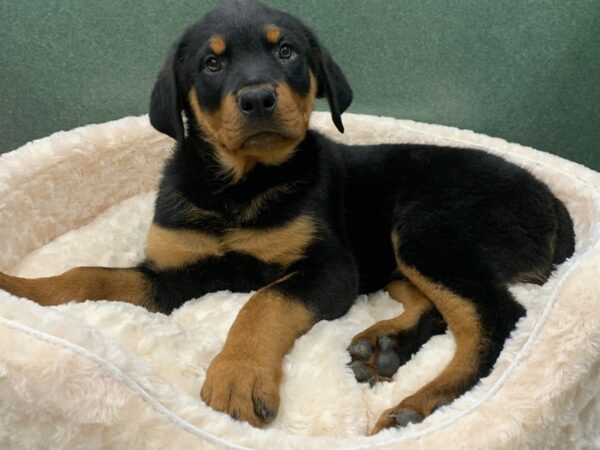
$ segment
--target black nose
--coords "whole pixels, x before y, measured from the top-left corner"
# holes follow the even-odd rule
[[[273,88],[266,86],[259,86],[261,87],[246,88],[238,97],[238,104],[243,114],[250,118],[265,118],[271,115],[275,108],[277,99],[276,94]]]

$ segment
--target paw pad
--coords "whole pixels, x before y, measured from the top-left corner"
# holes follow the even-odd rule
[[[386,335],[378,337],[374,345],[367,339],[360,339],[353,343],[348,349],[352,359],[350,365],[357,381],[373,384],[378,381],[387,380],[395,373],[401,364],[401,359],[398,353],[398,345],[396,341],[393,337]]]
[[[366,340],[360,340],[354,344],[349,347],[348,350],[352,357],[361,361],[368,360],[372,356],[373,350],[371,343]]]
[[[388,351],[379,353],[376,361],[378,372],[381,376],[392,376],[396,372],[400,365],[400,359],[398,355],[395,351],[392,350]]]
[[[360,382],[366,382],[370,380],[374,375],[370,368],[365,365],[362,361],[353,361],[350,366],[354,373],[356,380]]]

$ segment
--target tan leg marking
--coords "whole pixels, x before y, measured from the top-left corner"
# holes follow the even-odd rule
[[[30,299],[44,306],[58,305],[73,301],[80,302],[87,300],[115,300],[122,301],[145,307],[150,310],[155,310],[150,282],[140,273],[133,269],[113,269],[93,267],[77,267],[57,276],[33,279],[21,278],[0,273],[0,289],[6,290],[14,295]]]
[[[412,283],[406,280],[395,280],[386,286],[386,290],[394,300],[403,303],[405,309],[402,314],[394,318],[380,321],[355,336],[350,344],[349,349],[352,355],[352,347],[358,345],[364,347],[366,340],[370,345],[372,351],[370,356],[357,354],[353,354],[352,361],[359,361],[363,363],[371,374],[369,381],[371,384],[383,381],[392,381],[392,376],[387,374],[383,375],[378,364],[378,360],[382,354],[378,344],[379,340],[385,336],[392,340],[402,332],[408,331],[417,326],[422,315],[431,310],[433,305]]]
[[[433,282],[425,277],[416,269],[407,265],[400,261],[399,266],[401,272],[421,291],[428,297],[439,311],[453,333],[456,344],[456,351],[451,361],[441,374],[414,394],[403,400],[399,405],[384,412],[372,431],[372,434],[395,424],[389,414],[409,410],[414,411],[425,417],[431,414],[437,406],[451,402],[465,391],[469,386],[478,370],[481,351],[485,346],[485,340],[479,316],[472,301],[457,295],[444,286]]]
[[[409,330],[415,327],[418,323],[422,315],[431,310],[433,306],[430,300],[410,282],[406,280],[396,280],[388,284],[385,288],[393,299],[403,304],[405,309],[401,315],[391,319],[379,321],[353,338],[352,343],[353,344],[360,340],[367,340],[373,345],[375,345],[378,337],[386,335],[396,335],[403,331]]]
[[[282,376],[282,359],[293,345],[295,339],[307,331],[314,322],[313,314],[305,305],[287,297],[270,287],[266,287],[258,291],[241,310],[230,330],[223,349],[213,360],[208,368],[205,381],[201,391],[201,397],[212,408],[259,427],[272,421],[277,413],[280,401],[279,388]]]

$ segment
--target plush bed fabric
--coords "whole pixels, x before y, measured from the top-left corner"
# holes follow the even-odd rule
[[[348,314],[338,320],[319,323],[297,342],[286,358],[278,419],[262,431],[207,408],[198,396],[211,358],[220,350],[228,329],[249,294],[218,292],[187,303],[168,317],[120,302],[89,302],[46,308],[0,291],[0,448],[164,449],[231,448],[315,449],[330,448],[592,448],[600,445],[600,174],[554,156],[467,131],[386,118],[345,114],[346,135],[335,132],[327,114],[314,113],[313,126],[344,142],[411,142],[474,147],[500,154],[534,172],[566,203],[575,221],[577,240],[576,254],[559,268],[543,287],[521,284],[511,290],[529,311],[508,341],[492,373],[464,396],[433,414],[422,423],[368,437],[366,433],[382,411],[396,403],[439,373],[451,357],[455,347],[451,335],[436,336],[386,383],[371,388],[357,383],[346,364],[350,359],[345,349],[353,336],[378,320],[400,314],[403,307],[382,292],[360,298]],[[34,277],[56,274],[78,265],[128,266],[142,259],[145,234],[151,220],[153,198],[161,165],[173,142],[152,130],[146,117],[133,117],[55,134],[0,157],[0,268],[12,274]]]

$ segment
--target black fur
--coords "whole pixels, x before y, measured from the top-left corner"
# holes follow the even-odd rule
[[[150,105],[151,125],[177,142],[162,174],[146,250],[147,258],[135,268],[75,268],[62,275],[37,280],[23,279],[0,273],[0,288],[49,306],[72,300],[105,299],[121,300],[169,314],[188,300],[217,290],[258,291],[242,309],[231,328],[223,348],[209,366],[201,395],[208,405],[259,427],[272,421],[278,409],[282,358],[296,339],[318,320],[338,318],[347,312],[358,295],[387,287],[393,295],[410,295],[407,314],[392,321],[384,321],[357,335],[349,349],[356,378],[360,381],[387,379],[433,335],[445,331],[446,323],[455,334],[458,349],[448,371],[383,415],[374,430],[420,420],[467,390],[491,370],[505,342],[525,310],[513,297],[507,287],[514,282],[545,282],[554,268],[574,253],[574,226],[566,208],[546,186],[524,169],[480,150],[419,145],[343,145],[305,128],[316,96],[328,99],[334,125],[343,133],[342,114],[350,105],[353,93],[342,71],[308,28],[291,16],[251,0],[223,4],[187,29],[172,49],[153,89]]]
[[[181,112],[185,111],[187,116],[192,117],[185,97],[194,83],[201,82],[203,90],[199,90],[200,103],[210,110],[219,106],[224,92],[238,89],[243,86],[283,79],[300,94],[306,94],[308,89],[308,65],[317,76],[318,85],[317,98],[326,97],[330,105],[332,118],[337,128],[343,133],[341,114],[351,105],[353,93],[343,73],[324,47],[320,45],[314,33],[293,17],[283,12],[272,9],[253,1],[224,3],[187,29],[174,47],[159,75],[151,97],[150,108],[150,121],[156,129],[181,142],[183,135]],[[259,33],[243,33],[248,30],[261,30],[270,23],[275,23],[286,30],[286,37],[304,50],[306,59],[291,65],[282,72],[265,50]],[[219,83],[216,77],[198,70],[205,57],[209,54],[207,41],[215,34],[223,35],[231,45],[236,45],[244,48],[244,54],[231,60],[230,75],[225,83]]]
[[[251,84],[276,81],[288,84],[298,95],[307,95],[309,69],[316,73],[318,84],[317,96],[328,98],[333,121],[342,132],[341,114],[352,102],[352,92],[340,68],[308,29],[291,16],[251,1],[230,3],[216,9],[186,31],[167,60],[154,89],[150,107],[150,118],[155,128],[177,140],[176,150],[165,168],[156,204],[155,222],[165,227],[194,229],[217,236],[232,228],[272,228],[282,226],[301,214],[308,214],[318,222],[318,235],[301,260],[288,267],[267,264],[249,255],[231,253],[195,263],[191,267],[165,272],[156,271],[148,261],[139,266],[155,285],[155,301],[160,310],[168,313],[188,299],[222,288],[245,291],[262,287],[287,274],[291,275],[276,288],[308,305],[319,319],[335,319],[348,311],[358,294],[380,290],[394,277],[397,267],[394,251],[408,265],[416,268],[426,277],[474,303],[491,346],[484,350],[480,370],[472,382],[490,371],[504,343],[524,311],[507,289],[508,284],[533,277],[541,282],[574,251],[573,223],[565,207],[542,182],[525,170],[491,154],[477,150],[417,145],[346,146],[310,130],[289,160],[279,166],[258,165],[237,183],[223,176],[213,147],[193,125],[193,114],[185,96],[195,86],[202,106],[208,110],[217,109],[225,94]],[[256,32],[273,22],[282,28],[300,56],[283,66],[276,63]],[[228,44],[240,51],[226,58],[227,71],[217,76],[200,70],[207,53],[207,40],[216,33],[225,36]],[[432,335],[445,329],[436,311],[424,316],[415,330],[402,337],[403,351],[409,356]],[[257,216],[245,221],[240,218],[240,211],[254,198],[273,187],[286,185],[285,191],[269,201]],[[182,211],[182,202],[219,213],[219,218],[189,219]],[[400,245],[394,250],[390,234],[397,233]],[[192,123],[184,134],[182,114]]]

